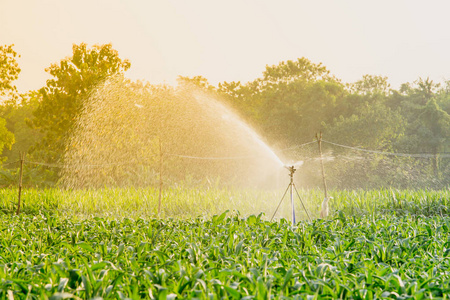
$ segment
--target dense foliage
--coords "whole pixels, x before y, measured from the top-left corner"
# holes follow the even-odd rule
[[[238,82],[222,83],[216,88],[208,85],[207,80],[196,77],[192,78],[191,82],[204,89],[214,90],[228,102],[274,146],[281,149],[312,141],[316,133],[322,131],[325,139],[332,142],[365,149],[406,154],[413,154],[407,159],[403,157],[393,159],[384,155],[365,157],[363,163],[340,161],[329,165],[331,175],[342,179],[331,184],[338,188],[412,187],[442,188],[448,186],[450,175],[450,161],[448,154],[450,147],[450,106],[449,81],[443,84],[420,78],[416,82],[403,84],[399,90],[391,89],[386,77],[365,75],[361,80],[351,84],[345,84],[335,77],[321,64],[315,64],[304,58],[293,61],[282,62],[275,66],[267,66],[262,77],[245,84]],[[329,154],[334,157],[342,153],[342,149],[328,148]],[[298,155],[308,158],[307,154],[299,152]],[[399,175],[403,170],[408,170],[407,174]]]
[[[117,51],[113,49],[111,44],[103,45],[95,45],[90,49],[84,43],[73,46],[73,56],[63,60],[58,64],[53,64],[46,70],[53,78],[48,80],[46,86],[40,89],[39,92],[42,96],[38,106],[34,112],[33,124],[45,134],[37,149],[41,148],[45,149],[48,155],[47,160],[51,162],[58,161],[63,153],[71,130],[75,121],[79,115],[83,107],[83,102],[86,97],[96,85],[110,76],[126,71],[131,66],[129,61],[120,59]]]
[[[224,82],[214,86],[210,85],[207,79],[200,76],[179,78],[180,90],[185,83],[193,84],[219,97],[231,106],[275,149],[282,149],[312,141],[316,133],[322,131],[326,140],[346,145],[380,151],[413,154],[410,158],[382,156],[364,157],[362,164],[338,159],[327,167],[329,176],[340,179],[329,182],[331,186],[339,188],[373,188],[393,186],[397,188],[424,187],[439,189],[447,186],[450,178],[450,160],[448,156],[450,144],[450,107],[449,82],[436,83],[427,78],[404,84],[397,90],[391,88],[386,77],[366,75],[355,83],[346,84],[331,74],[325,66],[301,58],[283,62],[273,66],[267,66],[261,77],[247,83],[235,82]],[[85,44],[73,45],[73,56],[64,59],[58,64],[53,64],[46,70],[53,76],[40,91],[18,95],[13,82],[20,72],[12,46],[0,47],[0,95],[7,100],[0,106],[0,146],[4,147],[3,155],[9,163],[18,159],[18,151],[27,152],[30,158],[45,163],[61,162],[62,156],[67,147],[70,134],[83,108],[83,103],[99,83],[117,73],[123,74],[130,66],[130,61],[119,58],[118,52],[109,45],[97,45],[90,48]],[[59,168],[41,168],[36,174],[34,185],[52,185],[58,181],[61,172]],[[324,147],[327,155],[335,157],[349,155],[336,148]],[[317,155],[300,151],[293,154],[294,159],[306,159]],[[312,173],[306,186],[318,186],[318,182]],[[144,84],[150,91],[162,88]],[[16,171],[4,170],[8,178]],[[10,183],[6,180],[0,183],[4,187]],[[1,117],[7,121],[4,126]],[[165,90],[177,90],[169,87]],[[17,168],[17,164],[8,167]]]
[[[40,190],[26,190],[23,195],[24,206],[19,216],[14,215],[17,190],[0,189],[0,297],[52,299],[74,298],[135,299],[186,299],[190,298],[209,299],[230,298],[234,299],[303,298],[309,297],[320,298],[381,299],[414,297],[418,299],[442,297],[450,291],[448,272],[449,236],[450,224],[448,202],[450,191],[399,191],[389,190],[367,191],[333,191],[331,205],[332,216],[327,220],[302,221],[294,226],[283,218],[273,222],[268,221],[279,199],[279,194],[258,191],[178,188],[164,191],[163,213],[165,220],[148,217],[156,212],[158,191],[153,189],[115,189],[66,191],[58,189]],[[300,192],[312,216],[316,216],[323,192],[310,190]],[[227,208],[243,210],[243,215],[232,213],[210,216]],[[252,212],[265,210],[268,214],[255,216]]]
[[[15,97],[16,95],[17,89],[13,83],[19,76],[21,70],[18,64],[17,60],[18,54],[14,51],[13,46],[15,45],[5,45],[0,47],[0,100],[8,100],[9,97]]]
[[[299,224],[293,227],[286,221],[272,223],[255,216],[245,218],[227,217],[225,213],[209,219],[173,220],[142,219],[136,220],[124,219],[120,221],[97,218],[81,221],[46,215],[3,216],[0,222],[0,297],[41,297],[91,299],[97,297],[108,299],[191,299],[267,299],[274,298],[305,299],[308,295],[317,298],[379,299],[388,298],[402,298],[427,299],[444,296],[450,292],[448,267],[450,221],[448,217],[423,218],[410,216],[400,217],[387,216],[348,218],[341,214],[333,220]]]
[[[3,46],[0,46],[0,101],[3,103],[13,102],[17,97],[17,89],[13,83],[17,79],[19,75],[21,70],[18,65],[17,60],[18,55],[14,50],[12,45],[7,45]],[[4,117],[0,115],[0,151],[3,151],[3,149],[10,149],[15,142],[14,135],[6,126],[7,121]]]

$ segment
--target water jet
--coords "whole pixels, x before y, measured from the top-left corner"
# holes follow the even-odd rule
[[[165,187],[184,185],[188,187],[208,188],[212,185],[224,187],[265,190],[278,188],[277,182],[284,165],[283,160],[265,143],[261,137],[232,110],[214,96],[195,89],[142,85],[121,77],[116,77],[97,87],[86,101],[69,141],[64,158],[65,167],[62,173],[62,183],[67,187],[74,189],[117,187],[160,187],[162,173]],[[265,202],[265,211],[271,211],[271,203]],[[239,206],[230,208],[239,210]]]

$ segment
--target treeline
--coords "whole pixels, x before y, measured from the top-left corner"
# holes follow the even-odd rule
[[[191,78],[179,77],[180,83],[189,83],[218,96],[230,105],[276,149],[282,149],[312,141],[316,133],[323,132],[325,140],[345,145],[387,152],[416,154],[415,156],[389,157],[378,155],[367,156],[362,162],[336,161],[327,168],[334,187],[345,188],[387,186],[441,188],[447,187],[450,180],[450,160],[441,154],[450,153],[450,82],[436,83],[427,78],[404,84],[397,90],[391,88],[386,77],[367,75],[357,82],[348,84],[333,76],[325,66],[301,58],[294,61],[282,62],[274,66],[267,66],[261,77],[247,83],[235,82],[224,82],[214,86],[201,76]],[[15,182],[17,166],[7,164],[18,160],[20,152],[27,152],[28,159],[51,164],[61,162],[73,127],[83,108],[83,101],[95,86],[114,74],[124,74],[130,66],[130,61],[119,58],[119,53],[109,44],[89,47],[85,44],[73,45],[72,56],[51,65],[46,71],[52,76],[41,89],[23,94],[18,93],[13,83],[21,72],[16,60],[17,55],[12,46],[0,46],[0,97],[2,101],[0,108],[0,148],[3,158],[0,185],[7,186]],[[60,176],[57,169],[40,166],[26,172],[25,182],[41,185],[56,185]],[[345,150],[328,148],[331,155],[337,156]],[[298,156],[307,155],[299,150]],[[428,158],[420,158],[421,153]]]
[[[293,61],[286,61],[274,66],[267,66],[261,78],[245,84],[238,82],[224,82],[213,88],[203,77],[183,78],[201,87],[220,94],[237,110],[276,148],[281,149],[312,141],[317,133],[322,132],[326,140],[348,146],[391,153],[401,153],[399,156],[369,154],[362,152],[355,153],[342,148],[328,147],[329,154],[339,158],[327,164],[327,172],[333,188],[375,188],[384,187],[407,188],[428,188],[439,189],[449,187],[450,178],[450,80],[443,84],[420,78],[414,82],[402,84],[399,90],[391,89],[387,77],[366,75],[359,81],[349,84],[344,83],[333,75],[321,64],[315,64],[304,57]],[[320,182],[318,164],[311,164],[312,169],[303,179],[303,184],[317,186]],[[317,152],[303,152],[299,149],[297,156],[308,160],[308,155],[316,156]],[[356,159],[347,156],[352,154]]]

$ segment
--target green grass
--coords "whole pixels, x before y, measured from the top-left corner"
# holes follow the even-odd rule
[[[83,218],[92,216],[119,218],[127,217],[135,218],[156,216],[158,212],[159,190],[150,188],[140,189],[130,188],[126,189],[120,188],[107,188],[103,189],[79,190],[72,191],[68,190],[54,189],[43,190],[33,189],[24,190],[22,197],[24,213],[36,213],[40,211],[45,211],[63,215],[69,215]],[[200,216],[207,217],[221,213],[226,210],[234,210],[246,215],[264,212],[269,213],[274,211],[281,195],[273,191],[218,189],[199,189],[178,187],[163,190],[161,217],[187,218]],[[18,193],[17,189],[5,189],[0,191],[0,209],[7,214],[16,211]],[[288,199],[285,199],[285,212],[288,208]]]

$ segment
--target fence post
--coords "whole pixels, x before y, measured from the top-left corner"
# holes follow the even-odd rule
[[[25,156],[25,153],[20,152],[20,168],[19,183],[18,200],[18,204],[16,212],[16,213],[18,216],[20,212],[21,202],[21,196],[22,186],[23,168]]]
[[[316,132],[316,138],[318,143],[320,158],[322,175],[324,188],[325,198],[328,199],[328,194],[326,181],[324,169],[323,160],[321,143],[322,141],[322,132],[319,133],[321,134],[317,134]]]
[[[160,216],[161,212],[162,194],[163,181],[162,177],[163,169],[163,158],[161,137],[159,137],[159,193],[158,212],[158,216]]]

